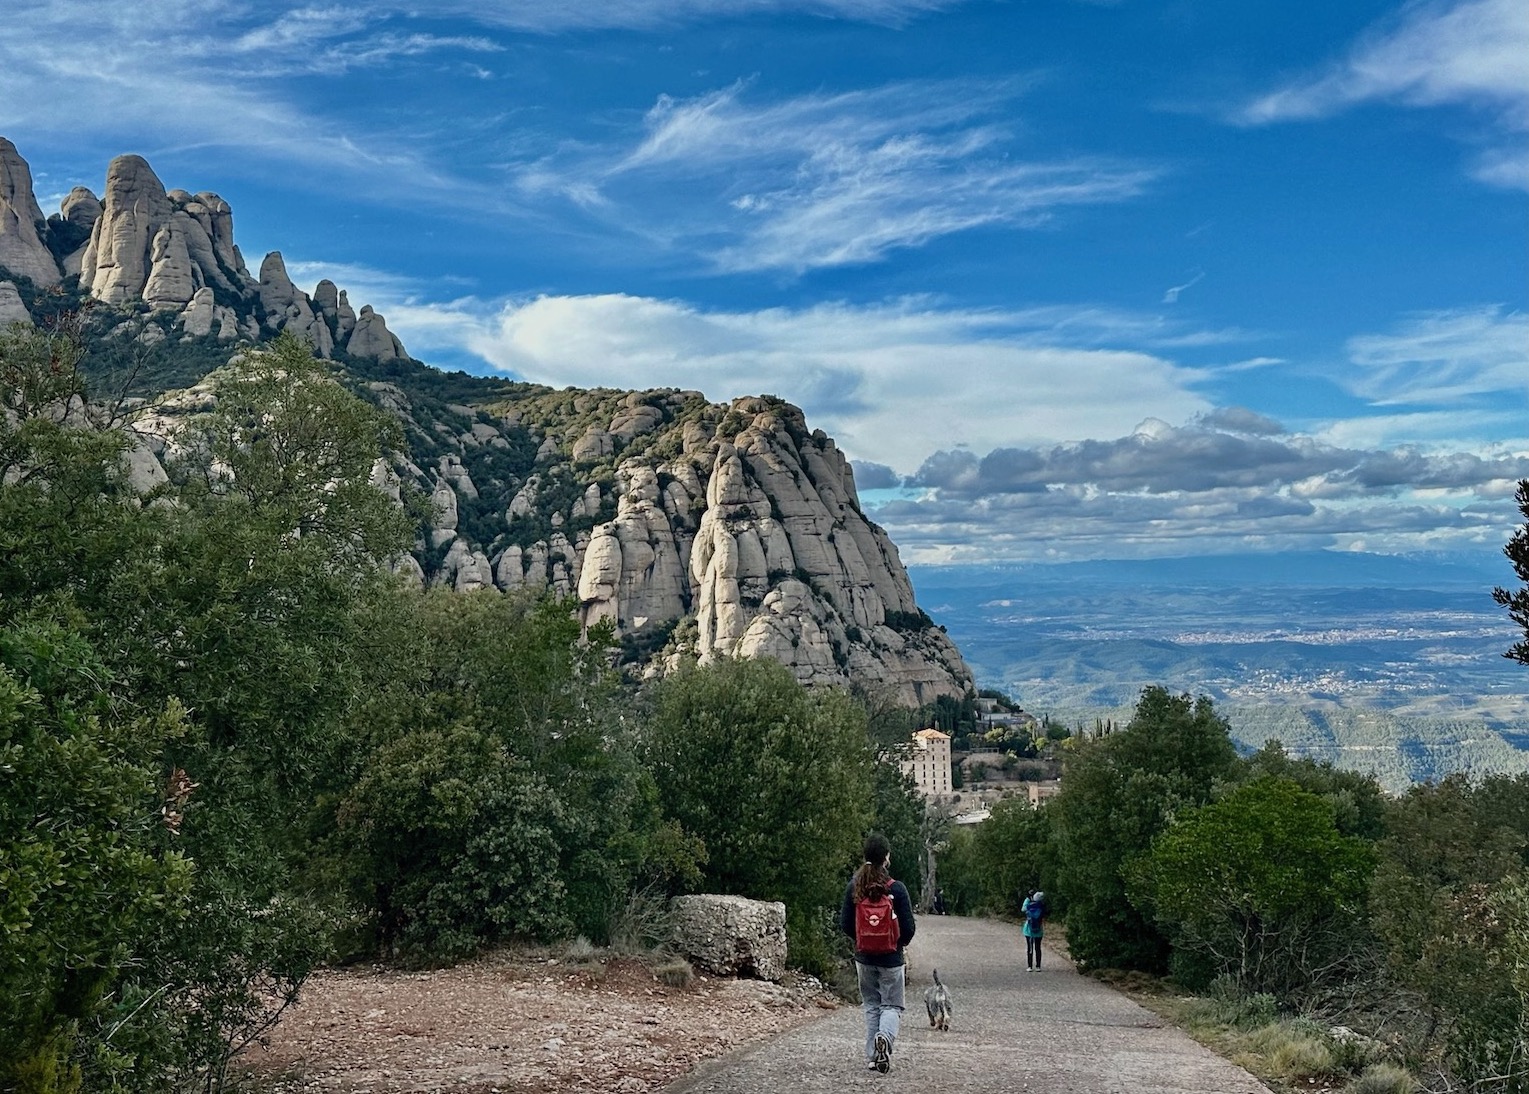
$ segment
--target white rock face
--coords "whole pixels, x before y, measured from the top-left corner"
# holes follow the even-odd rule
[[[348,339],[345,348],[352,356],[371,357],[384,361],[404,359],[408,356],[402,344],[387,328],[383,317],[369,306],[363,306]]]
[[[188,336],[197,337],[206,336],[212,333],[215,324],[219,324],[218,308],[215,304],[213,290],[209,287],[204,287],[196,292],[182,313],[181,322]]]
[[[82,186],[75,186],[60,204],[61,217],[77,228],[87,232],[91,230],[102,212],[101,202],[92,191]]]
[[[483,421],[456,437],[464,456],[442,458],[427,484],[416,468],[415,481],[432,491],[435,518],[428,540],[448,555],[435,581],[478,588],[486,573],[498,589],[545,589],[576,596],[585,627],[610,620],[621,634],[643,634],[691,617],[695,624],[679,641],[703,663],[730,655],[777,658],[806,683],[840,685],[856,680],[908,705],[927,703],[939,695],[961,695],[973,685],[970,672],[946,634],[921,619],[906,572],[890,539],[861,513],[850,467],[830,437],[807,429],[800,410],[774,399],[741,399],[728,406],[697,406],[700,397],[676,391],[625,394],[608,430],[595,426],[580,437],[599,440],[598,450],[559,451],[551,431],[537,455],[538,469],[517,486],[504,514],[511,534],[539,516],[552,533],[538,542],[507,545],[490,561],[461,539],[456,506],[479,497],[464,453],[485,448],[501,435]],[[667,428],[679,443],[662,438],[652,451],[683,454],[665,459],[648,453],[621,460],[620,450],[638,436]],[[569,472],[581,488],[566,509],[550,512],[545,497],[554,488],[565,498]],[[614,486],[576,477],[599,475],[607,446],[617,455]],[[574,414],[586,415],[600,405],[600,393],[583,393],[574,402]],[[741,419],[747,424],[718,437],[716,423]],[[596,518],[614,496],[615,517],[591,526]],[[519,421],[517,411],[501,419],[508,429]]]
[[[93,228],[102,211],[101,203],[92,191],[82,186],[75,186],[62,202],[59,219],[71,226],[84,241],[62,259],[62,269],[65,276],[79,275],[83,258]]]
[[[65,273],[79,274],[81,288],[99,301],[113,306],[147,302],[151,308],[173,312],[189,338],[214,333],[224,341],[242,337],[255,341],[285,329],[305,339],[320,357],[329,357],[363,327],[350,352],[386,360],[408,358],[404,346],[367,307],[359,320],[344,294],[328,281],[320,283],[317,303],[292,285],[279,252],[266,257],[259,278],[252,277],[235,242],[231,207],[217,193],[167,189],[142,156],[119,156],[110,163],[101,199],[82,185],[72,189],[53,222],[44,222],[33,191],[29,168],[12,143],[0,137],[0,264],[46,288],[58,282]],[[49,223],[70,238],[88,232],[86,241],[57,263],[38,227]],[[209,287],[225,299],[222,305],[199,294]],[[163,338],[146,330],[137,335],[147,343]]]
[[[0,137],[0,266],[6,267],[13,275],[30,278],[39,288],[48,288],[62,280],[60,269],[39,234],[38,225],[45,222],[33,190],[29,166],[9,140]]]
[[[142,156],[130,155],[116,157],[109,166],[101,214],[97,219],[81,262],[80,282],[96,299],[115,305],[142,298],[148,277],[155,238],[170,218],[171,206],[163,185]]]
[[[675,924],[675,947],[696,966],[716,975],[778,981],[785,976],[787,955],[785,908],[784,903],[757,901],[734,895],[703,895],[678,896],[671,903]]]
[[[32,317],[24,305],[16,285],[10,281],[0,281],[0,331],[14,323],[20,323],[27,326],[33,325]]]

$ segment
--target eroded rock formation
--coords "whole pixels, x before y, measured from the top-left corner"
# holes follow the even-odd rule
[[[101,198],[85,187],[74,187],[52,219],[44,220],[33,192],[30,168],[11,143],[0,137],[0,267],[45,289],[78,274],[80,288],[101,303],[123,308],[141,301],[158,313],[171,312],[184,337],[244,338],[253,341],[285,329],[306,340],[325,359],[342,350],[352,355],[392,360],[409,358],[401,342],[369,307],[357,318],[344,293],[327,280],[319,283],[312,298],[292,284],[280,254],[274,251],[263,260],[258,277],[252,276],[234,240],[232,210],[217,193],[167,189],[145,159],[135,155],[119,156],[111,162]],[[129,316],[130,334],[147,345],[163,338],[163,328]]]
[[[0,263],[14,275],[30,278],[38,287],[49,287],[61,280],[61,273],[39,231],[39,225],[46,225],[33,191],[30,168],[9,140],[0,137]]]

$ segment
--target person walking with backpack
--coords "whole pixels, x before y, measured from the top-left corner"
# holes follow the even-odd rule
[[[1023,921],[1022,932],[1026,942],[1027,971],[1040,971],[1041,965],[1043,926],[1047,911],[1044,893],[1038,890],[1024,901],[1021,910]]]
[[[841,930],[854,940],[858,982],[866,1026],[864,1050],[868,1068],[883,1073],[888,1072],[905,1004],[905,962],[903,950],[913,939],[916,927],[912,906],[906,887],[890,875],[890,845],[881,833],[871,833],[864,842],[864,861],[851,878],[845,894],[840,919]]]

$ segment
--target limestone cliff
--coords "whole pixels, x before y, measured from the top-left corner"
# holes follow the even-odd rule
[[[30,168],[10,141],[0,137],[0,265],[14,275],[30,278],[41,287],[48,287],[60,281],[60,272],[38,229],[46,224],[33,192]]]
[[[911,705],[966,692],[973,681],[956,648],[917,606],[908,576],[889,537],[860,510],[851,466],[830,437],[808,428],[801,410],[776,398],[752,397],[714,405],[696,391],[550,391],[525,385],[477,405],[430,406],[397,383],[371,383],[370,393],[405,422],[416,452],[434,449],[433,461],[399,461],[390,473],[429,495],[434,516],[417,552],[423,579],[457,589],[547,587],[577,598],[585,625],[612,620],[629,651],[668,660],[691,652],[704,662],[723,656],[769,656],[790,666],[804,683],[858,682]]]

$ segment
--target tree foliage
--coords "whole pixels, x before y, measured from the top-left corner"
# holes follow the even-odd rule
[[[1494,591],[1494,597],[1499,604],[1508,609],[1510,616],[1524,631],[1525,639],[1515,644],[1504,655],[1529,666],[1529,480],[1522,480],[1518,485],[1516,499],[1518,507],[1526,523],[1516,530],[1504,550],[1521,585],[1516,589],[1498,587]]]
[[[786,902],[792,947],[799,962],[826,960],[821,927],[824,914],[836,907],[872,817],[872,763],[864,708],[839,689],[808,691],[777,661],[731,659],[678,672],[657,684],[641,750],[668,815],[705,845],[707,890]]]
[[[1151,917],[1128,896],[1125,877],[1130,866],[1182,810],[1208,803],[1217,784],[1233,774],[1237,760],[1227,726],[1208,699],[1170,695],[1164,688],[1145,689],[1126,731],[1078,743],[1066,762],[1061,794],[1049,805],[1057,838],[1057,889],[1067,898],[1069,942],[1073,954],[1083,965],[1106,965],[1162,971],[1167,966],[1170,942]]]
[[[1148,908],[1173,941],[1175,952],[1202,959],[1213,973],[1230,976],[1241,990],[1288,996],[1349,973],[1373,860],[1371,845],[1359,838],[1340,834],[1331,804],[1288,779],[1259,776],[1209,804],[1183,814],[1154,840],[1148,854],[1134,862],[1129,883],[1135,903]]]
[[[610,917],[636,887],[695,877],[697,850],[660,816],[653,782],[637,763],[633,734],[617,697],[608,629],[582,635],[570,603],[555,598],[511,597],[490,590],[468,595],[436,591],[401,594],[395,609],[411,620],[386,660],[384,677],[356,713],[354,783],[338,797],[326,868],[337,868],[376,924],[382,942],[421,958],[450,959],[510,936],[552,937],[573,928],[598,941],[607,936]]]

